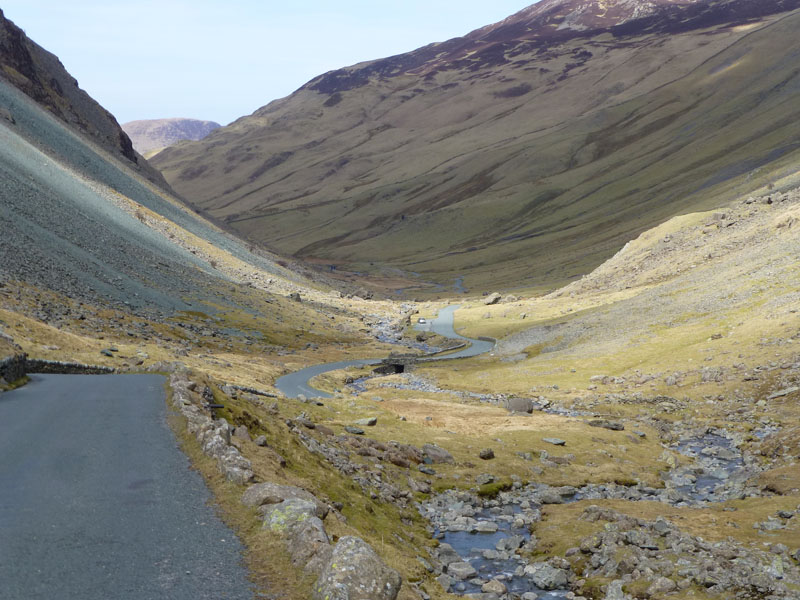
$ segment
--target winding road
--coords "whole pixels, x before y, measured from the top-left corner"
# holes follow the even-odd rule
[[[211,495],[198,472],[192,470],[167,423],[164,378],[157,375],[32,375],[30,384],[0,396],[0,597],[4,600],[70,599],[91,600],[184,600],[253,599],[253,592],[241,559],[243,547],[232,531],[219,520],[209,503]]]
[[[286,397],[295,398],[301,395],[309,397],[332,398],[330,394],[312,387],[309,383],[310,379],[324,373],[353,366],[362,366],[379,364],[383,359],[371,358],[320,364],[311,366],[280,377],[275,381],[275,387],[283,393]],[[476,356],[491,351],[496,343],[492,340],[474,339],[464,337],[456,333],[454,329],[454,312],[459,309],[461,305],[451,305],[441,310],[435,319],[431,320],[425,329],[447,338],[463,340],[470,343],[469,346],[456,352],[425,357],[424,361],[449,360]]]

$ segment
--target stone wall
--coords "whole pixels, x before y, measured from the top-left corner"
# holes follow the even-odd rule
[[[31,373],[54,374],[112,374],[117,372],[114,368],[71,362],[54,361],[41,359],[29,359],[26,354],[17,354],[0,360],[0,380],[7,384],[13,383]]]
[[[101,366],[89,365],[79,363],[55,361],[39,359],[27,359],[25,362],[25,370],[29,373],[58,374],[109,374],[117,372],[114,368]]]
[[[26,354],[19,354],[0,360],[0,377],[7,383],[12,383],[21,379],[26,375]]]

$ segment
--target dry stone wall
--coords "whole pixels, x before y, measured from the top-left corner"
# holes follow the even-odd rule
[[[22,354],[19,354],[0,360],[0,380],[4,380],[8,384],[12,383],[21,379],[26,375],[26,355]]]

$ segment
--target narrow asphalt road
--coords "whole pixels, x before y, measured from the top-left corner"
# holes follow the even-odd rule
[[[426,360],[448,360],[471,357],[486,353],[492,350],[495,345],[495,341],[486,339],[475,339],[464,337],[454,331],[454,313],[462,306],[458,305],[451,305],[439,311],[436,318],[432,320],[428,323],[428,327],[416,327],[420,329],[431,331],[446,338],[462,340],[471,343],[468,347],[455,352],[432,357]]]
[[[314,365],[288,374],[276,380],[275,387],[279,390],[286,396],[290,398],[296,398],[301,395],[308,397],[331,398],[330,394],[312,387],[308,382],[311,379],[319,375],[330,371],[342,369],[352,366],[357,366],[372,365],[380,363],[381,359],[357,359],[359,360],[344,361]]]
[[[166,421],[164,378],[156,375],[32,375],[30,384],[0,396],[0,600],[64,599],[96,600],[145,600],[252,599],[253,595],[241,558],[242,544],[207,503],[212,498],[200,475],[191,469]]]
[[[314,388],[309,384],[309,380],[323,373],[346,368],[350,366],[361,366],[379,364],[381,359],[362,359],[313,365],[278,378],[274,386],[289,398],[295,398],[301,395],[309,397],[332,398],[330,394]],[[451,305],[441,310],[436,317],[423,327],[417,327],[427,331],[432,331],[444,337],[470,342],[469,346],[459,351],[425,358],[426,361],[439,360],[448,360],[471,357],[488,352],[494,348],[495,341],[466,338],[456,333],[454,329],[454,313],[461,305]]]

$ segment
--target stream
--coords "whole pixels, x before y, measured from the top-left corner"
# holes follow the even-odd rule
[[[530,526],[541,519],[540,507],[547,504],[564,504],[585,500],[615,499],[656,501],[675,506],[697,506],[746,496],[756,492],[745,487],[745,481],[752,475],[742,453],[724,432],[714,430],[689,434],[670,447],[692,461],[663,473],[665,488],[653,488],[642,485],[592,484],[577,488],[569,486],[557,487],[533,483],[523,486],[518,482],[510,491],[501,493],[496,499],[481,499],[467,492],[450,490],[419,505],[420,513],[432,523],[434,536],[440,541],[440,556],[450,554],[443,562],[454,560],[455,568],[448,564],[447,570],[451,594],[480,594],[484,585],[495,580],[503,583],[513,598],[533,598],[559,600],[569,598],[569,590],[551,585],[536,586],[545,582],[535,566],[516,552],[531,542]]]

